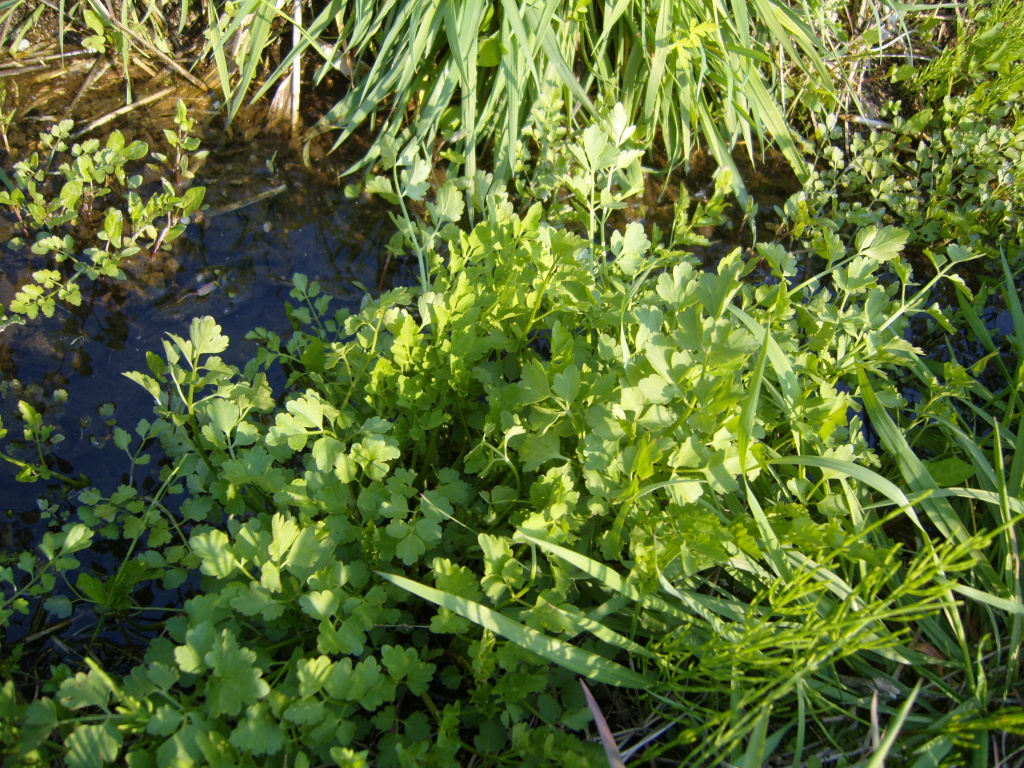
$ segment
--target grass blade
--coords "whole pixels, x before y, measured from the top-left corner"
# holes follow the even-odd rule
[[[609,764],[610,768],[626,768],[626,767],[613,735],[597,703],[585,682],[581,678],[580,682],[589,708],[593,716],[596,727]]]
[[[939,486],[909,445],[904,435],[897,427],[879,400],[870,384],[864,371],[860,370],[858,374],[861,394],[872,425],[885,449],[892,455],[908,485],[915,492],[938,490]],[[931,521],[945,537],[963,543],[969,539],[970,535],[948,501],[942,498],[931,496],[923,496],[920,503]]]
[[[426,586],[410,579],[392,574],[376,572],[382,578],[423,599],[445,608],[505,638],[553,663],[590,679],[619,687],[646,689],[654,682],[646,676],[615,663],[606,658],[541,633],[476,602]]]
[[[886,734],[878,748],[864,768],[884,768],[886,759],[897,738],[921,688],[921,681],[918,681],[897,713],[896,717],[886,730]]]

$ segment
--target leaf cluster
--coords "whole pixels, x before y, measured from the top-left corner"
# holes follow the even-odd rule
[[[15,214],[21,233],[7,244],[46,260],[46,267],[32,272],[32,280],[21,286],[7,310],[17,315],[53,317],[58,301],[78,306],[82,303],[81,279],[125,278],[121,263],[148,248],[154,252],[167,247],[184,231],[190,216],[200,209],[205,191],[203,187],[176,186],[162,178],[162,189],[142,198],[143,175],[134,172],[137,162],[149,155],[149,147],[142,141],[129,142],[116,130],[102,143],[96,139],[70,144],[73,122],[65,119],[39,137],[42,147],[15,165],[9,189],[0,190],[0,202]],[[173,166],[184,182],[192,178],[187,157],[200,158],[198,139],[188,135],[194,124],[180,100],[176,120],[179,132],[167,132],[177,155]],[[167,158],[153,156],[162,167]],[[9,319],[0,309],[0,323]]]

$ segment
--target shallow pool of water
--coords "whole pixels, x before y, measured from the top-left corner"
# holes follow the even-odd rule
[[[5,328],[0,337],[0,413],[9,432],[3,449],[27,461],[35,456],[27,447],[18,450],[23,426],[16,415],[19,398],[31,402],[64,439],[52,452],[53,466],[68,475],[83,475],[106,495],[115,489],[129,467],[128,458],[115,447],[111,439],[114,423],[132,431],[139,419],[152,416],[152,398],[121,374],[134,370],[146,371],[145,356],[149,350],[162,354],[162,340],[168,332],[187,337],[191,318],[212,315],[233,341],[224,357],[230,363],[243,364],[255,349],[243,336],[258,326],[282,333],[288,328],[285,310],[292,275],[298,271],[316,280],[343,305],[356,309],[363,294],[358,286],[377,287],[387,260],[383,247],[393,228],[379,200],[347,200],[339,189],[293,167],[286,179],[268,170],[265,175],[247,176],[242,184],[221,183],[210,187],[211,206],[199,221],[190,225],[170,254],[140,255],[125,267],[129,279],[84,285],[82,307],[58,306],[55,316]],[[8,552],[34,548],[43,532],[36,499],[59,491],[57,483],[18,483],[14,466],[0,461],[0,545]],[[19,282],[44,264],[25,264],[25,254],[3,251],[0,296],[6,305]],[[63,405],[53,394],[61,389],[70,395]],[[387,284],[395,274],[382,277]]]

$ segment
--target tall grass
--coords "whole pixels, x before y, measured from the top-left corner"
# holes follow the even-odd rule
[[[501,180],[512,174],[524,123],[546,89],[558,88],[569,112],[584,121],[594,118],[595,104],[621,101],[648,141],[661,138],[671,164],[683,162],[700,138],[722,166],[732,166],[731,149],[742,139],[752,153],[758,140],[771,136],[801,176],[804,165],[771,84],[772,52],[800,67],[826,92],[832,88],[819,43],[798,11],[777,0],[751,0],[740,3],[636,0],[582,5],[564,0],[531,3],[508,0],[494,4],[477,1],[436,3],[419,0],[405,4],[332,1],[308,28],[305,43],[287,57],[263,86],[264,93],[303,49],[323,52],[330,28],[335,37],[319,75],[342,62],[352,77],[351,91],[322,118],[315,130],[337,130],[339,144],[367,124],[433,155],[438,144],[447,145],[463,158],[467,175],[475,173],[481,152],[491,152],[490,166]]]
[[[484,164],[501,180],[509,179],[521,150],[523,125],[544,94],[556,88],[578,125],[594,120],[598,105],[622,102],[645,144],[663,146],[669,166],[685,162],[697,144],[706,145],[720,166],[735,168],[732,153],[740,143],[753,160],[758,147],[773,143],[784,153],[799,178],[805,178],[805,164],[784,111],[787,80],[794,81],[820,105],[831,106],[839,95],[829,65],[847,49],[849,33],[827,20],[832,2],[794,3],[777,0],[606,0],[588,3],[566,0],[484,2],[480,0],[329,0],[303,12],[303,4],[264,0],[180,0],[180,5],[144,0],[125,0],[116,12],[99,2],[45,2],[27,17],[24,2],[7,0],[0,22],[8,21],[7,42],[16,43],[45,7],[61,12],[60,23],[89,33],[96,46],[105,42],[127,63],[133,54],[172,60],[187,33],[204,35],[203,55],[214,62],[229,122],[245,102],[266,96],[304,66],[316,87],[332,72],[348,79],[347,93],[322,116],[307,136],[331,132],[337,146],[364,129],[376,138],[365,162],[376,157],[379,137],[389,136],[434,156],[441,151],[470,177]],[[877,19],[902,6],[876,0],[868,5]],[[735,189],[743,194],[743,180],[734,172]],[[284,49],[285,55],[274,63],[272,52]]]

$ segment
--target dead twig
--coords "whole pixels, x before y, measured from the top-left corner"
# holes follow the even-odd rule
[[[71,136],[72,139],[76,139],[108,123],[116,118],[129,113],[140,107],[158,100],[167,96],[173,93],[177,90],[177,86],[170,86],[137,101],[113,111],[93,121]]]

